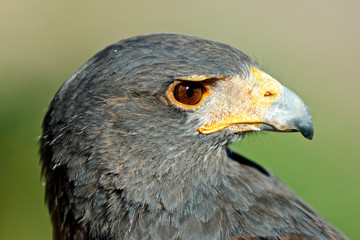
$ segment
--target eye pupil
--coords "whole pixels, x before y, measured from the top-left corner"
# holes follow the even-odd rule
[[[194,89],[189,86],[186,86],[186,94],[188,98],[189,96],[189,98],[193,96],[194,92]]]
[[[179,102],[183,104],[190,105],[196,105],[202,99],[203,93],[204,88],[201,83],[197,82],[182,82],[175,86],[173,94],[174,94],[174,98]]]

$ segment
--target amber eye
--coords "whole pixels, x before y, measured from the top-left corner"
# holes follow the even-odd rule
[[[173,94],[174,94],[174,98],[179,102],[183,104],[190,105],[194,105],[198,103],[202,98],[202,96],[204,92],[204,88],[201,83],[197,82],[184,82],[175,86]]]

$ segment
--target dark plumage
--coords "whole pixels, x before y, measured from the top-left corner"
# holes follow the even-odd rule
[[[172,34],[158,34],[130,38],[119,42],[101,51],[92,58],[62,86],[52,101],[43,124],[43,134],[41,138],[41,161],[46,182],[46,198],[54,228],[54,239],[319,239],[346,239],[266,169],[226,149],[228,144],[240,139],[248,132],[261,130],[284,131],[300,131],[306,138],[312,138],[313,132],[311,116],[302,101],[294,94],[269,76],[259,70],[257,64],[242,52],[227,45],[195,37]]]

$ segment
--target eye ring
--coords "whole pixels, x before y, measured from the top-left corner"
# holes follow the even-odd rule
[[[170,85],[170,86],[167,92],[167,94],[171,101],[172,102],[176,105],[186,109],[194,109],[200,105],[204,99],[208,94],[208,88],[202,82],[194,81],[177,81]]]

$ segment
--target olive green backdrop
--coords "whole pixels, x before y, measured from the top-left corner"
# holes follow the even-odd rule
[[[261,67],[299,95],[310,107],[315,125],[314,141],[308,141],[299,134],[291,133],[262,133],[250,135],[247,139],[233,146],[238,151],[270,169],[331,222],[352,239],[360,239],[359,217],[360,211],[360,148],[359,137],[360,103],[359,97],[360,81],[360,1],[352,0],[337,1],[321,0],[284,0],[278,1],[261,0],[203,1],[189,0],[175,1],[167,0],[109,1],[77,0],[48,1],[42,0],[2,0],[0,4],[0,204],[0,239],[51,239],[51,225],[43,200],[44,183],[40,178],[40,172],[37,141],[41,132],[40,125],[50,100],[62,83],[91,56],[109,44],[134,35],[157,32],[170,32],[191,34],[226,43],[243,50],[258,61]]]

